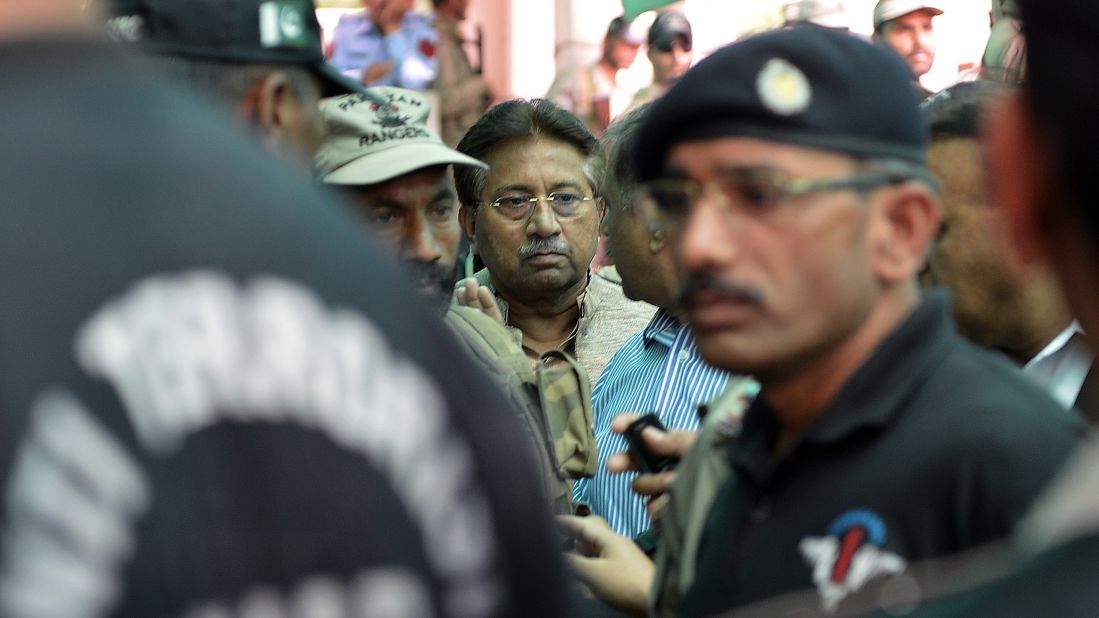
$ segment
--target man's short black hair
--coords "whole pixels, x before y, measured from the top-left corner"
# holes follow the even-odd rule
[[[532,137],[548,137],[560,140],[574,146],[585,158],[584,175],[598,196],[601,182],[594,159],[600,150],[597,140],[582,122],[572,114],[545,99],[513,99],[493,107],[472,126],[456,147],[458,151],[479,160],[487,162],[492,150],[508,140]],[[474,209],[479,205],[487,177],[487,170],[458,165],[455,170],[455,183],[461,205]]]
[[[143,62],[156,72],[184,88],[193,89],[202,94],[210,96],[216,102],[235,109],[251,87],[259,80],[272,73],[281,73],[288,79],[292,93],[299,104],[313,106],[320,94],[320,86],[307,68],[302,66],[224,62],[180,56],[149,55],[142,58]]]
[[[983,106],[996,96],[1003,94],[1008,90],[1003,83],[983,80],[968,82],[961,82],[939,92],[924,100],[920,106],[930,137],[936,139],[951,137],[979,138],[981,130],[981,115]]]

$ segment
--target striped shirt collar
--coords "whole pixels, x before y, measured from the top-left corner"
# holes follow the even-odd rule
[[[659,309],[650,322],[643,331],[643,338],[646,348],[655,341],[666,347],[672,347],[679,330],[682,325],[672,316],[663,309]]]

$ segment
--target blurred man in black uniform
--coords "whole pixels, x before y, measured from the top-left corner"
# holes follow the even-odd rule
[[[318,615],[561,615],[560,584],[546,513],[530,457],[487,379],[454,362],[458,348],[435,317],[420,309],[400,276],[385,268],[336,207],[316,208],[325,199],[193,101],[143,73],[131,59],[85,34],[72,0],[0,5],[0,76],[15,87],[0,90],[3,203],[0,277],[6,298],[0,305],[0,483],[4,502],[0,522],[0,614],[5,616]]]

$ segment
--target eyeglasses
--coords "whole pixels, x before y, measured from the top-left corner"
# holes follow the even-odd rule
[[[744,168],[729,172],[704,185],[689,179],[660,179],[640,184],[638,208],[647,226],[652,230],[662,230],[669,233],[677,233],[683,229],[693,207],[703,194],[710,193],[721,211],[728,212],[735,211],[750,217],[761,217],[775,210],[782,204],[797,198],[823,192],[850,190],[865,191],[887,185],[897,184],[915,178],[923,178],[923,174],[911,169],[887,169],[848,176],[822,179],[792,179],[783,172],[770,168]]]
[[[593,196],[586,196],[577,192],[563,191],[555,191],[544,197],[527,194],[506,195],[498,198],[489,204],[510,221],[523,221],[527,219],[539,201],[544,199],[559,218],[571,218],[579,215],[583,203],[597,199]]]

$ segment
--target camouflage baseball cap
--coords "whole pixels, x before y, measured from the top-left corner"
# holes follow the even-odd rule
[[[320,108],[329,132],[314,161],[319,175],[325,183],[344,185],[367,185],[379,183],[425,167],[448,164],[465,165],[488,169],[484,163],[450,148],[426,126],[432,106],[418,92],[394,87],[373,87],[364,94],[352,94],[322,100]]]

